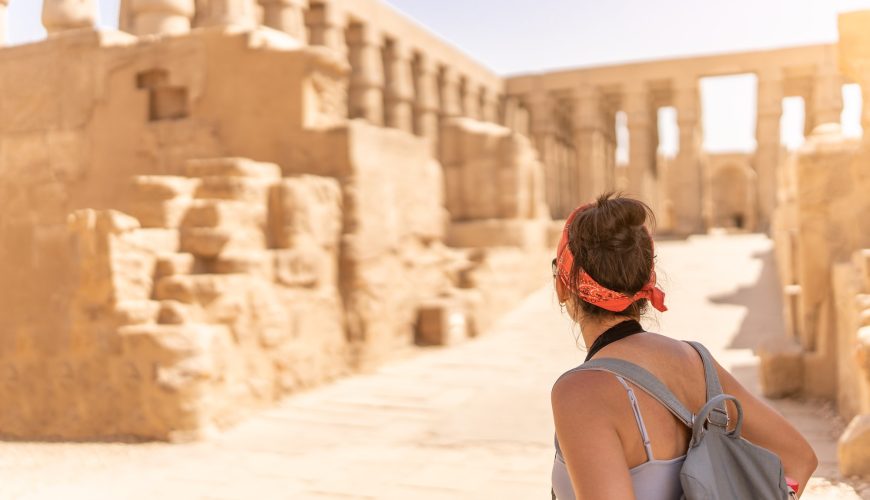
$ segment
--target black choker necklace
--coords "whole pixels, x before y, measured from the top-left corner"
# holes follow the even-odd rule
[[[585,361],[589,361],[595,354],[606,346],[614,342],[635,334],[645,332],[640,323],[632,319],[621,322],[613,326],[600,335],[593,343],[587,354]]]

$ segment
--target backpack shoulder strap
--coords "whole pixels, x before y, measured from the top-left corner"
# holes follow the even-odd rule
[[[705,372],[706,394],[706,400],[708,401],[723,393],[723,390],[718,375],[713,358],[707,349],[700,343],[693,341],[687,341],[698,353],[702,360]],[[724,402],[715,406],[721,410],[725,410]]]
[[[596,370],[609,372],[623,377],[639,387],[663,405],[682,422],[688,427],[692,427],[693,416],[663,383],[652,374],[643,368],[627,361],[613,358],[601,358],[588,361],[568,372],[582,370]]]

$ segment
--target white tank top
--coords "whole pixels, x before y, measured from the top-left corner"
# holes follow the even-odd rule
[[[680,482],[680,472],[686,455],[669,460],[656,460],[653,455],[649,438],[634,392],[622,377],[616,377],[626,390],[642,437],[648,461],[630,469],[631,477],[636,500],[679,500],[682,494],[682,488]],[[563,500],[575,500],[573,489],[558,441],[555,439],[556,454],[552,471],[552,490],[554,499]]]

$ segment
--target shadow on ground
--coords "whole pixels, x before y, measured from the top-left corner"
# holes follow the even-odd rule
[[[712,303],[737,305],[746,307],[747,312],[736,334],[727,348],[732,349],[755,349],[764,339],[780,337],[785,334],[782,313],[782,303],[773,249],[753,254],[753,258],[761,260],[762,264],[762,270],[756,282],[751,285],[738,287],[736,291],[726,294],[715,295],[708,298]]]

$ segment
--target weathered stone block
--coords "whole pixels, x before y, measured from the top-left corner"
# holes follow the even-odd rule
[[[246,177],[270,180],[279,180],[282,174],[279,166],[272,163],[257,162],[249,159],[232,157],[229,158],[197,159],[188,161],[185,166],[186,172],[190,177],[211,177],[215,176],[236,177]]]
[[[133,195],[137,200],[146,201],[162,201],[169,200],[181,197],[188,198],[192,197],[200,180],[186,177],[174,176],[135,176],[133,179]]]
[[[193,255],[189,253],[169,253],[167,254],[158,254],[155,266],[155,281],[165,276],[180,274],[190,274],[194,271],[195,259]]]
[[[220,296],[231,292],[245,280],[251,279],[245,276],[204,274],[194,275],[175,275],[162,278],[156,284],[154,294],[155,300],[173,300],[185,304],[208,305]]]
[[[165,254],[177,252],[179,247],[179,231],[174,229],[154,228],[143,228],[131,232],[127,238],[129,242],[143,249],[155,254]]]
[[[313,287],[322,281],[324,269],[322,264],[325,255],[319,254],[316,247],[299,249],[279,250],[274,251],[274,270],[276,283],[292,287]]]
[[[843,475],[849,476],[854,475],[870,475],[870,415],[864,414],[853,418],[838,441],[838,459],[840,471]]]
[[[271,189],[269,205],[269,223],[270,245],[276,248],[290,248],[301,243],[300,240],[311,239],[317,244],[327,248],[333,248],[337,246],[342,224],[341,203],[341,189],[336,179],[307,175],[300,175],[284,179]]]
[[[208,352],[215,344],[223,339],[229,338],[229,332],[225,327],[217,325],[194,324],[180,325],[167,325],[151,324],[149,325],[137,325],[122,327],[118,333],[122,340],[123,355],[132,359],[148,359],[159,364],[169,365],[179,360]]]
[[[128,300],[120,302],[116,305],[115,311],[121,324],[128,325],[149,323],[153,323],[157,316],[160,305],[157,301],[147,300]]]
[[[201,258],[215,258],[223,252],[258,250],[265,248],[265,235],[260,231],[217,228],[191,228],[182,230],[180,247],[183,252],[187,252]]]
[[[237,177],[204,177],[196,192],[195,197],[201,199],[235,200],[245,202],[265,205],[268,200],[268,192],[274,181],[255,178]]]
[[[197,227],[208,228],[233,228],[248,227],[259,228],[265,226],[265,207],[237,201],[227,200],[194,200],[184,217],[181,224],[181,228],[193,228]]]
[[[803,387],[803,354],[801,348],[792,339],[784,337],[763,343],[756,351],[760,359],[760,379],[763,396],[773,398],[781,398],[800,392]]]
[[[191,313],[188,306],[177,301],[173,300],[158,301],[159,309],[157,317],[157,323],[162,324],[182,324],[191,322]]]
[[[415,340],[418,345],[453,345],[467,338],[469,329],[465,311],[461,304],[455,301],[447,300],[436,300],[421,305],[418,309]]]
[[[225,252],[216,258],[212,264],[212,271],[219,274],[245,274],[258,276],[268,281],[272,281],[274,274],[274,258],[270,251],[237,251],[235,252]]]
[[[129,203],[127,209],[131,215],[137,219],[144,228],[178,228],[191,203],[192,199],[185,197],[181,197],[163,201],[145,200],[134,200]]]

